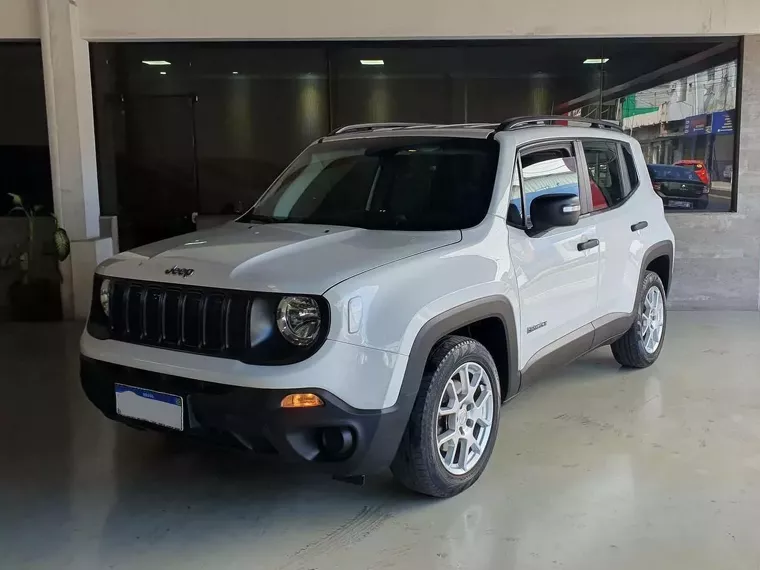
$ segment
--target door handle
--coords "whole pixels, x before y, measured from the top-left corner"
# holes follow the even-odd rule
[[[631,231],[635,232],[644,229],[649,226],[647,221],[642,221],[635,224],[631,225]]]
[[[590,239],[590,240],[578,244],[577,247],[578,251],[583,251],[594,248],[599,246],[599,239]]]

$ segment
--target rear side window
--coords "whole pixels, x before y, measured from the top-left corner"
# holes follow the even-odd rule
[[[683,166],[665,165],[648,165],[648,169],[650,177],[653,181],[669,181],[692,182],[702,183],[696,173],[689,168]]]
[[[628,175],[630,186],[631,191],[635,190],[639,184],[639,179],[631,149],[626,145],[621,145]]]
[[[596,140],[594,141],[583,141],[583,147],[589,174],[593,212],[613,207],[625,200],[630,190],[623,181],[617,142]]]

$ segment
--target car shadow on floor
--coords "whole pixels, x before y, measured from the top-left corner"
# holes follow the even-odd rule
[[[371,533],[388,519],[406,511],[434,504],[436,500],[414,494],[398,486],[387,471],[369,478],[363,487],[332,480],[329,476],[310,472],[302,467],[279,463],[234,450],[214,447],[200,442],[118,426],[113,452],[114,500],[103,522],[100,546],[103,562],[114,558],[114,553],[124,548],[145,548],[160,541],[162,550],[178,548],[188,556],[187,549],[214,549],[233,538],[253,548],[266,546],[274,528],[279,548],[299,559],[308,559],[314,549],[321,549],[324,537],[340,532],[355,536]],[[199,544],[187,539],[192,536],[203,537]],[[304,536],[314,538],[304,542]]]

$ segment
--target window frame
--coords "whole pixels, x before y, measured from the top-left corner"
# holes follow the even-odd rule
[[[576,159],[576,170],[578,175],[579,197],[583,215],[585,206],[584,195],[585,191],[584,186],[589,181],[584,182],[580,172],[580,165],[578,153],[578,141],[571,138],[563,139],[542,140],[526,142],[516,147],[515,152],[515,163],[514,168],[518,169],[522,210],[522,225],[517,225],[506,220],[505,214],[505,221],[508,226],[525,231],[530,229],[527,225],[526,207],[522,161],[523,155],[531,152],[545,150],[551,150],[560,148],[570,151],[571,155]],[[507,198],[511,195],[512,182],[514,179],[514,169],[509,181],[509,188]],[[585,159],[583,163],[585,166]]]
[[[584,188],[586,195],[585,200],[588,206],[587,211],[581,213],[593,216],[612,211],[620,207],[629,201],[634,194],[641,186],[641,176],[637,173],[638,184],[634,187],[631,186],[627,165],[624,158],[622,159],[623,146],[626,146],[631,152],[631,156],[634,157],[632,150],[629,144],[614,139],[592,138],[587,138],[578,139],[584,168],[582,177],[585,181]],[[593,210],[592,206],[590,179],[590,175],[583,145],[586,141],[591,142],[604,142],[614,144],[618,157],[618,162],[620,166],[620,173],[623,190],[627,192],[624,199],[613,205],[602,209]]]

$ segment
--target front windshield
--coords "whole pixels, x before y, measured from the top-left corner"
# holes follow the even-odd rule
[[[243,222],[323,224],[378,229],[417,230],[438,230],[461,229],[475,226],[483,220],[490,204],[498,159],[498,143],[492,140],[448,137],[384,137],[355,139],[315,144],[305,151],[274,184],[252,209],[238,220]]]

